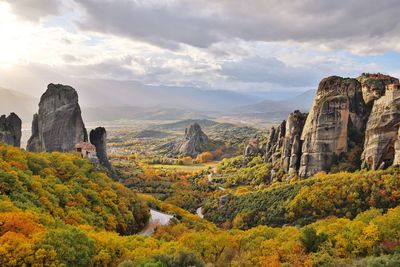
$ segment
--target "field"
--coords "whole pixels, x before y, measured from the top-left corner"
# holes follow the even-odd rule
[[[208,170],[212,168],[218,164],[218,162],[211,162],[209,163],[200,164],[186,165],[174,165],[160,164],[156,164],[148,165],[148,168],[158,170],[178,171],[185,172],[200,172],[206,170]]]

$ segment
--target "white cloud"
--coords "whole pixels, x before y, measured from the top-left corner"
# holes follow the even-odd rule
[[[230,0],[210,1],[204,0],[120,1],[72,0],[58,1],[54,0],[22,1],[0,0],[0,68],[36,64],[45,69],[43,79],[49,79],[49,73],[59,78],[54,71],[61,71],[70,78],[112,79],[119,80],[137,80],[146,84],[201,87],[211,89],[248,90],[304,89],[316,86],[320,78],[329,75],[353,76],[364,71],[379,70],[380,66],[369,63],[360,65],[351,54],[376,53],[400,49],[400,28],[396,8],[400,2],[391,0],[377,2],[370,0],[360,1],[350,0],[345,4],[334,1],[301,0],[293,1],[242,1]],[[1,81],[8,83],[6,78]]]

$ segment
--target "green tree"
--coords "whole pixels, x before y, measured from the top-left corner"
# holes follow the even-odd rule
[[[316,230],[314,228],[310,227],[305,227],[302,231],[301,233],[300,240],[302,244],[306,249],[307,252],[317,252],[320,245],[326,241],[328,237],[325,233],[321,233],[317,234]]]
[[[47,232],[43,240],[39,245],[38,249],[42,248],[48,251],[52,251],[56,252],[58,261],[65,264],[67,266],[73,266],[80,267],[89,266],[95,249],[94,241],[87,236],[84,232],[75,228],[71,226],[65,226],[65,228],[61,228],[53,229]]]

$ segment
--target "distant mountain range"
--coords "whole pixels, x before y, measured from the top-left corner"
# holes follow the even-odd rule
[[[39,99],[8,89],[0,87],[0,101],[1,99],[0,108],[0,115],[4,114],[8,115],[9,113],[14,112],[25,122],[27,121],[31,121],[33,116],[34,112],[36,112],[38,108]]]
[[[241,106],[231,109],[231,112],[235,113],[269,113],[287,111],[291,112],[297,109],[303,112],[308,112],[314,99],[315,95],[315,90],[308,90],[298,95],[290,97],[284,100],[276,100],[278,101],[270,100],[264,100],[255,104]]]
[[[225,115],[255,117],[267,120],[286,118],[287,114],[296,109],[308,111],[315,93],[313,89],[295,96],[280,100],[260,100],[260,96],[223,90],[203,90],[196,88],[186,88],[163,86],[150,86],[132,81],[126,81],[94,80],[77,79],[73,85],[78,92],[84,120],[88,122],[95,121],[110,121],[122,119],[135,120],[170,120],[203,119],[213,118]],[[10,89],[0,88],[1,103],[0,108],[0,114],[8,114],[15,111],[26,124],[31,122],[33,114],[37,112],[40,95],[35,98]]]

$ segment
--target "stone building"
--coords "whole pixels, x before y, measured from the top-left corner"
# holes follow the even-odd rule
[[[79,153],[80,153],[83,158],[86,158],[93,162],[98,162],[98,159],[96,153],[96,148],[93,144],[86,142],[81,142],[75,145],[75,151]]]

